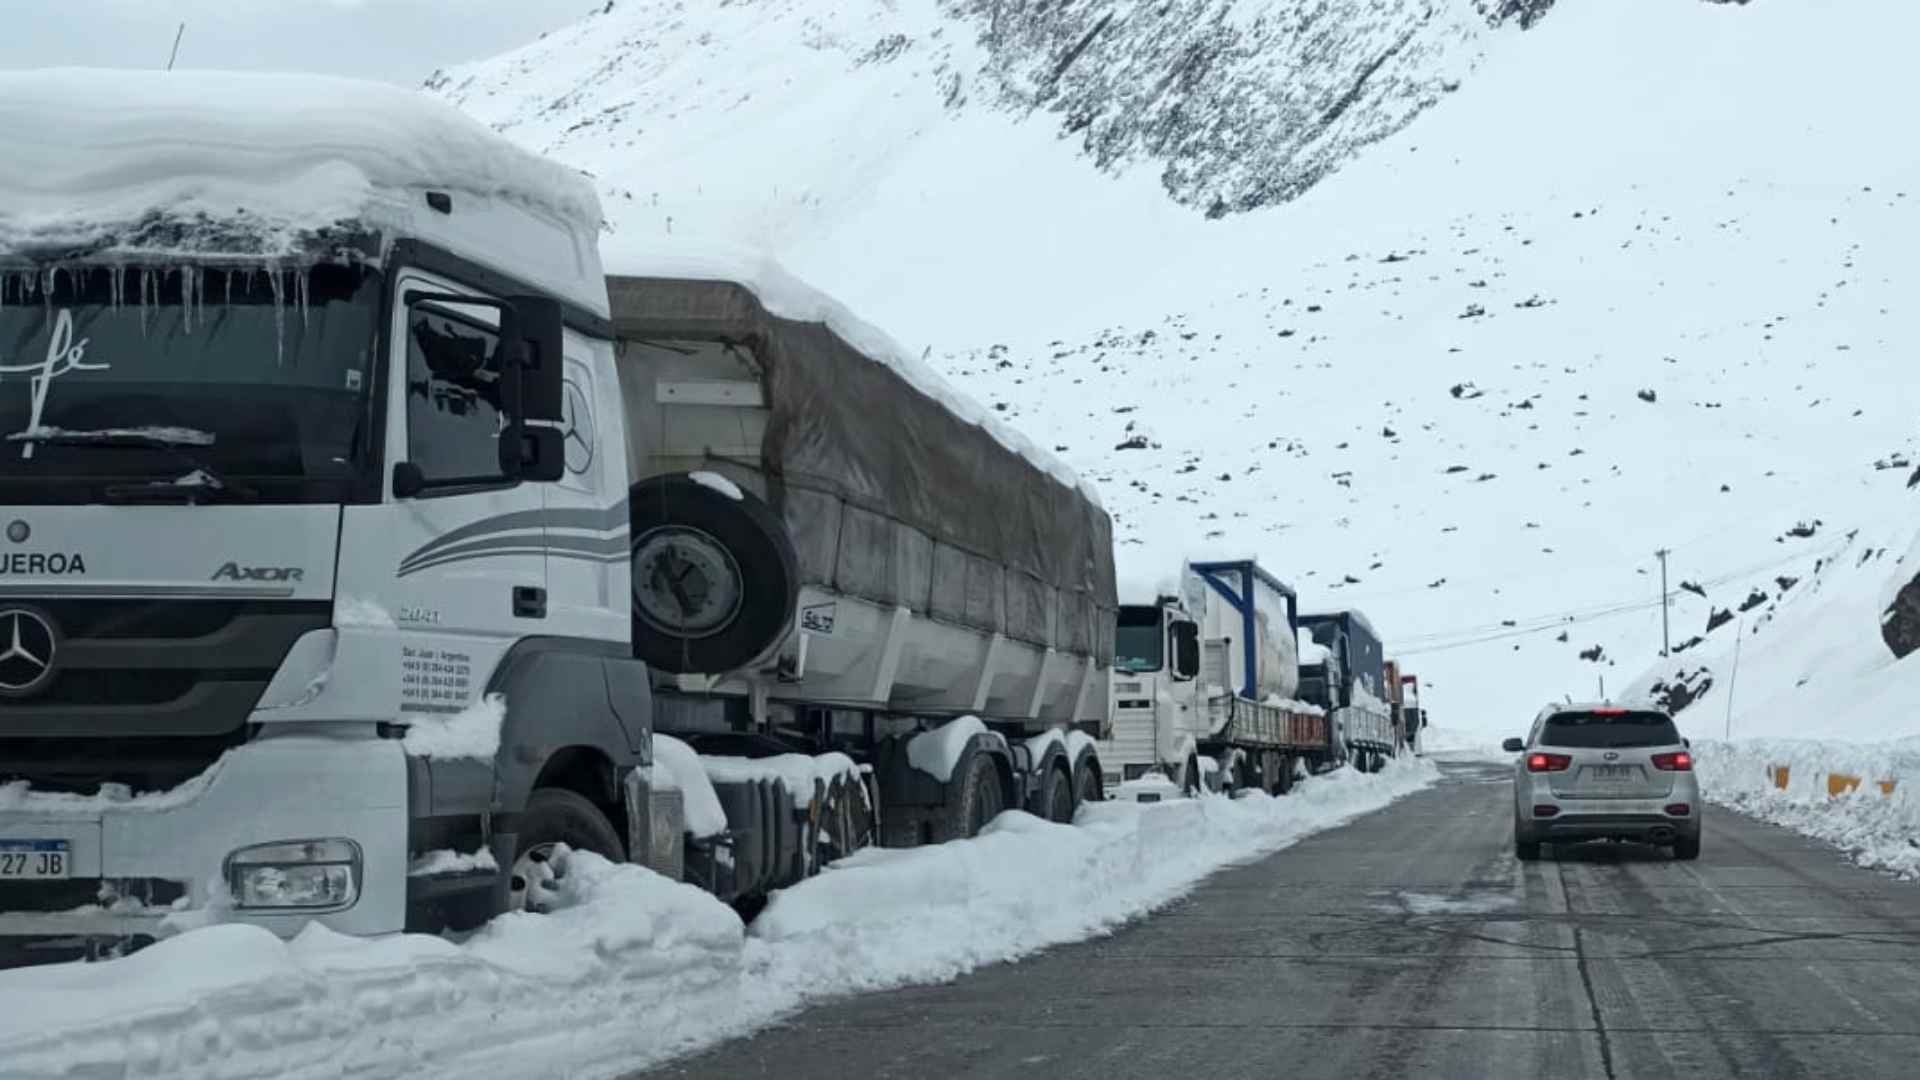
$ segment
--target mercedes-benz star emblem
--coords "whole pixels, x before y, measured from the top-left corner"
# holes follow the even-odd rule
[[[27,522],[23,520],[16,519],[7,526],[6,533],[9,540],[14,543],[22,543],[29,539],[31,533],[31,529]]]
[[[578,384],[570,380],[564,384],[563,410],[560,427],[563,437],[565,470],[574,475],[584,475],[591,466],[594,458],[594,434],[593,417],[584,392]]]
[[[54,659],[59,643],[52,623],[38,612],[23,608],[0,609],[0,697],[29,697],[44,688],[54,674]]]

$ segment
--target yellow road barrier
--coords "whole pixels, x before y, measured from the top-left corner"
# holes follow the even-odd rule
[[[1847,774],[1831,773],[1826,775],[1826,785],[1830,797],[1839,797],[1857,791],[1863,782],[1861,777]],[[1783,791],[1789,788],[1791,767],[1783,764],[1767,766],[1768,777],[1775,787]],[[1890,797],[1896,792],[1897,778],[1875,780],[1875,785],[1882,796]]]

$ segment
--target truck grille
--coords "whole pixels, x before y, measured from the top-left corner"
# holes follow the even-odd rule
[[[12,779],[59,781],[63,772],[75,779],[126,773],[131,740],[158,740],[150,749],[159,755],[175,739],[205,740],[213,745],[185,754],[204,765],[241,737],[247,718],[292,645],[302,634],[331,625],[331,604],[325,601],[280,601],[143,599],[8,599],[0,605],[25,608],[45,617],[59,633],[51,681],[24,697],[0,700],[0,783]]]

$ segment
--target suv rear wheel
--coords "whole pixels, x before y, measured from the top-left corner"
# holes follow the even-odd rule
[[[1514,848],[1516,857],[1519,861],[1526,862],[1538,861],[1541,853],[1541,843],[1534,841],[1528,841],[1523,838],[1516,824],[1514,840]]]
[[[1677,839],[1672,847],[1675,859],[1686,861],[1696,860],[1699,856],[1701,847],[1701,837],[1697,833],[1690,836],[1682,836]]]

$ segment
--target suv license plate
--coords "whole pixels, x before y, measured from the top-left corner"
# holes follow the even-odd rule
[[[0,839],[0,881],[25,880],[53,880],[66,879],[70,876],[71,860],[70,842],[65,840],[22,840]]]
[[[1635,770],[1632,766],[1596,766],[1590,767],[1593,777],[1597,780],[1613,782],[1630,780]]]

